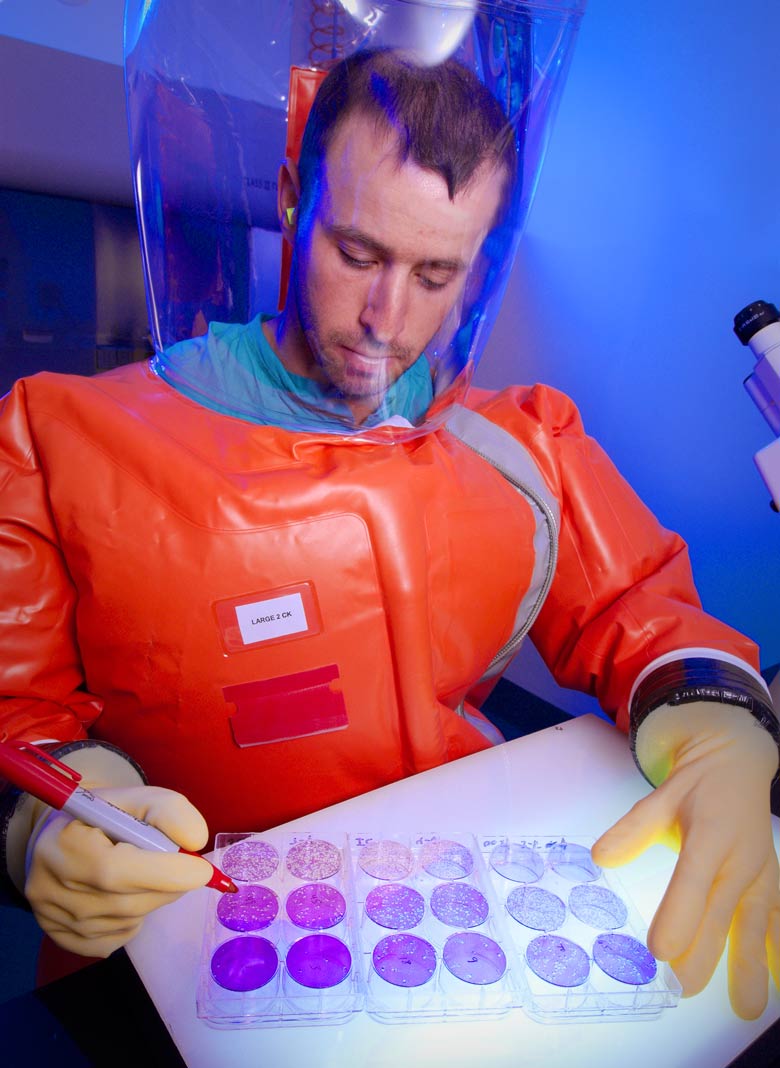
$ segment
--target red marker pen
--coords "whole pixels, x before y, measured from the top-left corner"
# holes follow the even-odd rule
[[[165,852],[187,852],[158,829],[78,785],[82,775],[35,746],[27,743],[0,742],[0,776],[53,807],[88,825],[100,829],[111,841],[131,844],[141,849]],[[212,865],[213,875],[207,885],[222,892],[235,893],[238,889],[229,877]]]

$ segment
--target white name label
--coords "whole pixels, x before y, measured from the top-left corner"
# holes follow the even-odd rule
[[[236,615],[242,639],[245,644],[251,644],[308,630],[308,626],[302,598],[299,592],[235,607]]]

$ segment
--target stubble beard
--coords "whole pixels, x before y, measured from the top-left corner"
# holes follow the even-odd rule
[[[413,357],[409,349],[395,344],[380,345],[373,341],[365,334],[357,336],[335,331],[322,340],[313,326],[309,326],[304,332],[315,363],[328,384],[346,399],[365,400],[375,400],[378,404],[389,388],[411,364]],[[361,360],[359,353],[365,354],[371,362]],[[345,349],[355,353],[355,358],[351,359]]]
[[[394,343],[378,343],[363,329],[349,334],[345,331],[335,330],[323,337],[305,287],[295,287],[298,324],[321,382],[347,400],[372,401],[378,406],[387,390],[420,354],[411,352],[408,348]],[[358,360],[351,361],[344,348],[376,359],[376,368],[357,367]]]

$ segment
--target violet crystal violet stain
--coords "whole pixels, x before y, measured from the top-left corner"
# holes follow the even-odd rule
[[[378,975],[387,982],[397,987],[412,988],[422,986],[433,977],[436,967],[436,953],[434,947],[426,940],[411,934],[395,934],[386,937],[375,945],[372,956],[373,966]]]
[[[593,946],[593,960],[608,976],[628,985],[644,985],[652,981],[657,973],[657,964],[655,959],[641,942],[631,936],[613,933],[607,933],[597,936]]]
[[[533,939],[526,948],[526,960],[532,971],[543,980],[560,987],[571,987],[580,985],[587,979],[590,969],[590,960],[584,949],[570,940],[557,935],[546,934]]]
[[[518,886],[508,895],[506,903],[507,910],[514,920],[526,927],[536,930],[548,932],[560,927],[565,922],[566,908],[562,900],[556,895],[540,887],[532,886]]]
[[[236,895],[223,895],[217,905],[217,916],[221,924],[228,929],[244,932],[263,929],[269,926],[277,916],[279,909],[279,900],[276,894],[267,887],[255,885],[240,886]]]
[[[369,919],[380,926],[396,930],[402,930],[417,926],[423,919],[425,905],[423,896],[413,888],[402,884],[386,883],[375,887],[367,894],[365,902],[365,912]]]
[[[240,992],[246,992],[259,989],[265,986],[272,980],[278,969],[279,959],[274,945],[267,938],[256,936],[241,936],[222,943],[214,952],[211,959],[211,974],[216,983],[225,989]]]
[[[449,882],[440,884],[432,892],[430,902],[433,915],[443,923],[451,927],[468,928],[478,926],[487,919],[489,911],[488,901],[477,888],[465,883]]]
[[[448,970],[460,980],[475,985],[489,985],[501,979],[506,970],[506,957],[500,946],[492,939],[475,932],[461,932],[450,936],[446,941],[443,952],[443,961]]]
[[[325,934],[314,934],[305,936],[291,946],[287,953],[286,962],[288,973],[299,985],[313,989],[324,989],[336,986],[347,978],[351,970],[352,960],[350,952],[346,944],[336,937]]]
[[[574,916],[583,923],[600,930],[611,930],[621,927],[626,923],[628,914],[626,905],[617,895],[607,888],[586,884],[582,884],[574,887],[569,895],[568,902],[569,908]]]
[[[286,903],[287,914],[296,926],[309,930],[321,930],[333,927],[342,921],[346,914],[346,902],[339,890],[325,883],[309,883],[298,887],[289,894]]]

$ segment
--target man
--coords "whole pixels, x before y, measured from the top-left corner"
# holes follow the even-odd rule
[[[427,357],[449,333],[490,230],[507,209],[513,174],[501,117],[478,85],[454,63],[422,73],[391,54],[363,55],[335,67],[316,100],[298,167],[288,161],[280,179],[280,223],[294,250],[290,299],[276,320],[212,328],[206,338],[174,347],[152,363],[89,380],[44,375],[16,385],[0,420],[4,602],[5,731],[51,745],[116,803],[157,824],[186,848],[201,848],[210,830],[258,830],[489,745],[488,729],[469,699],[533,623],[533,639],[561,683],[591,690],[631,734],[641,768],[658,789],[602,838],[595,851],[600,863],[619,863],[665,835],[677,837],[682,856],[650,933],[652,951],[672,962],[688,994],[706,984],[731,929],[732,1000],[738,1013],[755,1017],[767,1001],[767,954],[777,980],[780,892],[768,810],[769,785],[777,767],[776,724],[750,642],[700,611],[681,541],[658,526],[582,428],[571,402],[543,386],[469,398],[474,417],[457,410],[444,428],[429,416],[447,407]],[[64,947],[99,956],[128,941],[148,911],[209,879],[210,867],[197,857],[153,855],[110,843],[100,832],[47,813],[23,796],[8,815],[8,867],[44,927]],[[465,426],[526,467],[529,491],[484,460]],[[136,760],[154,786],[142,786]]]

